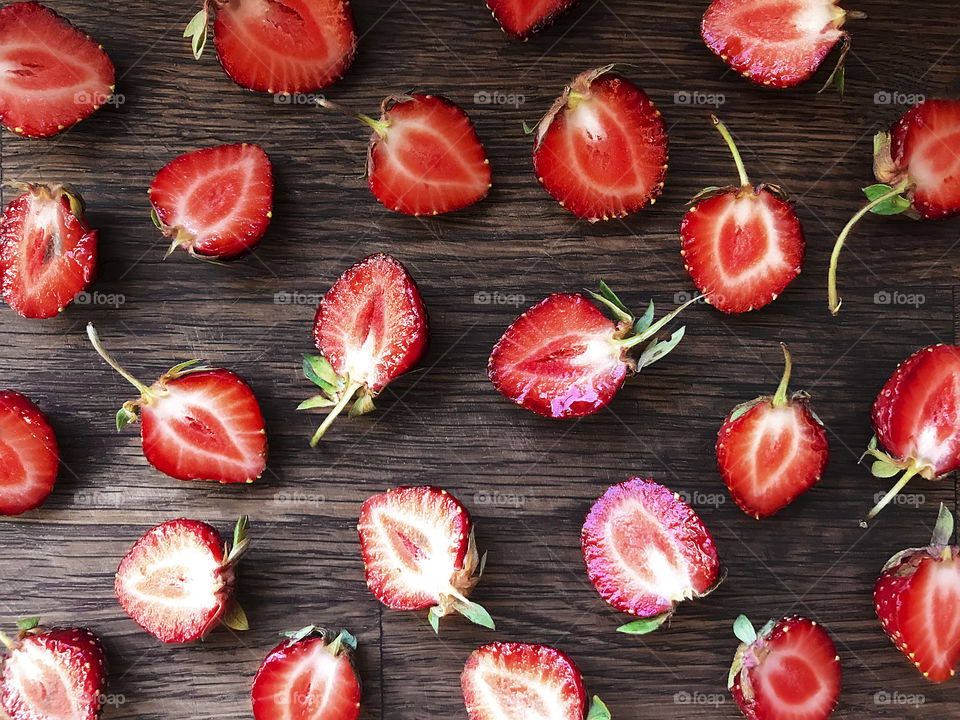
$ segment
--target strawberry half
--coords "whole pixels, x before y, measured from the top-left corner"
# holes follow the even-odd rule
[[[0,9],[0,57],[3,67],[0,77],[0,122],[15,133],[30,137],[48,137],[59,133],[86,118],[111,98],[114,90],[114,68],[110,59],[99,44],[57,13],[35,2],[17,2]]]
[[[512,642],[494,642],[481,647],[471,653],[461,675],[461,685],[469,720],[497,720],[535,718],[539,720],[583,720],[587,698],[581,674],[575,663],[568,655],[550,646]],[[602,701],[594,696],[587,720],[609,720],[610,715]]]
[[[179,480],[208,480],[223,483],[251,483],[261,475],[266,466],[267,446],[264,424],[259,405],[251,389],[242,378],[229,370],[196,365],[198,359],[181,363],[165,373],[149,388],[124,370],[103,348],[92,324],[88,324],[87,333],[95,349],[108,364],[140,391],[140,398],[125,403],[116,415],[117,430],[123,429],[130,421],[140,420],[143,451],[147,460],[160,471]]]
[[[82,197],[69,186],[14,183],[23,193],[8,205],[0,218],[0,272],[3,298],[14,311],[26,318],[49,318],[55,316],[74,300],[76,295],[89,287],[96,273],[98,232],[87,227]]]
[[[810,79],[833,48],[842,40],[843,46],[839,60],[825,87],[834,81],[843,92],[843,65],[850,43],[848,32],[841,30],[848,14],[837,4],[839,0],[714,0],[703,16],[700,32],[707,47],[738,73],[756,84],[778,88],[796,87]]]
[[[769,621],[758,634],[746,616],[740,615],[734,624],[734,631],[741,644],[738,648],[729,674],[728,687],[742,712],[749,720],[824,720],[831,715],[837,704],[841,683],[841,665],[835,646],[827,632],[815,621],[795,616]]]
[[[0,641],[8,649],[3,660],[0,681],[0,701],[3,717],[12,720],[96,720],[100,717],[103,693],[106,687],[108,673],[105,653],[99,638],[88,629],[79,627],[46,629],[38,627],[39,618],[30,618],[18,622],[19,634],[12,640],[0,632]]]
[[[285,633],[287,638],[270,652],[260,666],[253,681],[252,694],[253,715],[256,720],[354,720],[359,716],[361,697],[360,683],[353,662],[353,653],[356,649],[356,639],[344,629],[337,636],[321,627],[309,626],[297,631]]]
[[[241,143],[207,148],[179,156],[160,170],[148,190],[154,222],[164,235],[172,239],[167,256],[180,246],[192,255],[220,259],[231,259],[250,251],[263,237],[272,216],[273,177],[270,160],[262,148],[254,144]]]
[[[576,4],[577,0],[486,0],[486,4],[493,16],[505,33],[517,39],[525,40],[549,26]]]
[[[761,308],[776,299],[801,271],[806,247],[803,230],[788,195],[778,186],[764,183],[755,187],[750,183],[740,155],[728,130],[717,117],[710,117],[731,150],[740,177],[740,186],[709,187],[694,197],[681,225],[681,251],[685,267],[707,302],[726,313],[739,313]]]
[[[488,362],[488,375],[497,390],[516,404],[538,414],[554,418],[579,417],[596,413],[613,399],[627,377],[652,364],[670,352],[683,337],[684,328],[677,329],[668,340],[656,340],[657,333],[693,300],[684,304],[653,324],[654,305],[651,301],[643,317],[636,318],[604,282],[599,293],[589,293],[593,298],[608,308],[617,319],[615,323],[584,295],[554,293],[525,312],[509,326],[493,349]],[[645,344],[637,358],[631,357],[631,349]]]
[[[194,57],[199,60],[205,47],[210,14],[215,12],[213,31],[217,57],[226,74],[240,86],[256,91],[278,94],[310,93],[328,87],[344,75],[355,57],[357,40],[352,12],[348,0],[284,0],[280,2],[257,0],[204,0],[203,8],[191,19],[182,35],[191,39]]]
[[[872,412],[874,434],[864,455],[874,457],[870,472],[878,478],[888,478],[902,472],[898,481],[868,514],[862,524],[863,528],[916,474],[930,480],[938,480],[960,468],[960,347],[940,344],[922,349],[901,363],[876,398]]]
[[[440,95],[412,94],[389,96],[382,101],[380,118],[376,120],[366,115],[353,112],[322,98],[317,101],[320,106],[338,111],[359,120],[373,129],[368,149],[367,174],[370,189],[379,202],[389,209],[411,216],[434,215],[462,209],[485,198],[491,185],[491,169],[486,153],[467,114],[453,102]]]
[[[661,114],[646,93],[628,80],[612,72],[614,64],[582,73],[568,86],[536,127],[533,162],[537,179],[557,201],[576,216],[592,222],[624,217],[655,201],[662,191],[667,168],[668,146],[666,126]]]
[[[785,359],[785,371],[774,396],[764,396],[737,406],[725,420],[718,434],[716,455],[722,477],[736,503],[744,512],[758,519],[774,514],[811,488],[820,480],[827,463],[829,452],[826,432],[820,420],[809,408],[809,395],[801,390],[788,397],[788,386],[791,370],[791,356],[785,345],[781,343]]]
[[[704,596],[720,585],[723,575],[712,537],[693,509],[676,494],[651,480],[633,478],[611,487],[593,504],[581,529],[581,547],[589,579],[603,599],[613,607],[641,619],[621,626],[617,630],[630,634],[644,634],[656,629],[672,616],[679,602]]]
[[[877,614],[884,630],[899,650],[907,656],[930,682],[940,683],[954,676],[960,655],[960,547],[950,544],[954,526],[954,516],[942,503],[930,546],[905,550],[894,555],[885,565],[875,585],[874,600]]]
[[[206,523],[185,519],[168,521],[153,528],[140,538],[120,563],[115,579],[115,592],[123,610],[145,630],[165,643],[184,643],[204,637],[220,622],[235,630],[248,630],[246,616],[234,599],[235,571],[234,566],[249,545],[247,516],[242,516],[235,527],[233,548],[223,542],[217,530]]]
[[[333,408],[312,438],[310,445],[315,447],[332,422],[355,397],[349,416],[354,417],[374,409],[373,399],[394,379],[415,367],[426,354],[429,338],[427,314],[416,283],[402,264],[391,256],[381,253],[361,260],[342,274],[324,296],[315,316],[314,337],[320,356],[304,356],[303,369],[305,376],[323,391],[300,404],[297,409]]]
[[[367,498],[361,509],[358,528],[364,561],[367,585],[381,603],[395,610],[416,610],[429,608],[428,621],[437,633],[439,619],[455,610],[474,623],[493,629],[495,624],[485,609],[467,599],[482,574],[486,556],[480,557],[476,547],[470,514],[453,496],[442,490],[428,486],[402,487]]]
[[[831,258],[828,277],[828,301],[831,312],[836,316],[840,307],[836,278],[839,255],[847,237],[857,222],[869,213],[885,216],[903,214],[916,219],[948,218],[960,214],[960,100],[929,99],[909,109],[888,132],[879,132],[874,138],[874,172],[877,183],[862,189],[869,202],[856,213],[838,235]]]
[[[36,508],[43,504],[52,491],[56,479],[59,463],[59,454],[57,440],[47,417],[30,399],[12,390],[2,390],[0,394],[0,515],[17,515]]]

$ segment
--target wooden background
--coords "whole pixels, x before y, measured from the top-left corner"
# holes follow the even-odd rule
[[[463,212],[424,221],[391,213],[374,201],[361,178],[367,132],[348,118],[241,90],[224,75],[212,53],[197,64],[180,34],[196,2],[50,0],[50,4],[100,40],[115,62],[122,104],[104,109],[57,139],[27,140],[2,133],[2,180],[70,181],[86,195],[90,223],[102,231],[95,301],[48,321],[29,321],[2,310],[1,385],[25,392],[50,414],[61,444],[63,465],[54,493],[41,510],[0,521],[0,625],[37,613],[49,624],[84,623],[104,638],[113,668],[109,719],[250,718],[249,681],[281,631],[313,623],[348,628],[359,637],[364,719],[466,718],[457,677],[470,650],[493,639],[549,643],[570,653],[616,718],[739,718],[724,683],[736,644],[730,623],[741,610],[758,622],[793,612],[816,618],[830,630],[842,659],[845,679],[837,717],[940,718],[960,713],[960,682],[929,685],[885,637],[873,612],[872,585],[884,561],[898,549],[927,542],[940,500],[956,508],[956,483],[919,481],[865,533],[856,522],[886,486],[856,462],[869,437],[871,401],[898,362],[923,345],[957,340],[960,222],[867,217],[841,259],[843,311],[836,320],[826,312],[825,273],[833,237],[863,201],[859,188],[871,181],[871,136],[901,115],[906,94],[960,95],[958,12],[954,0],[856,2],[870,19],[852,22],[846,98],[815,92],[825,73],[798,91],[764,91],[729,72],[701,43],[697,25],[707,0],[586,0],[552,28],[525,44],[505,37],[478,0],[364,0],[354,5],[361,41],[356,64],[326,96],[370,113],[387,93],[417,89],[445,93],[470,114],[491,158],[495,185],[487,200]],[[694,289],[679,257],[677,230],[686,202],[699,188],[736,179],[728,152],[710,125],[704,96],[714,96],[755,181],[777,181],[794,193],[809,242],[805,271],[773,306],[736,318],[699,305],[684,313],[688,336],[670,357],[629,382],[607,410],[579,422],[547,421],[511,405],[491,387],[484,370],[490,347],[519,312],[553,290],[574,291],[604,279],[637,309],[652,297],[662,312]],[[616,61],[635,63],[631,77],[659,104],[670,128],[671,156],[665,195],[655,206],[623,221],[589,226],[565,212],[535,183],[521,121],[536,122],[568,80],[584,69]],[[641,639],[614,632],[624,619],[602,602],[587,580],[578,548],[581,518],[606,487],[634,475],[651,477],[689,495],[714,536],[730,575],[716,594],[681,607],[670,627]],[[350,263],[381,249],[401,258],[418,281],[431,316],[432,348],[422,367],[387,388],[374,415],[338,422],[316,452],[306,444],[320,417],[293,411],[312,389],[300,374],[299,354],[312,349],[311,323],[318,298]],[[200,356],[240,372],[252,384],[266,415],[271,458],[263,480],[245,488],[183,483],[159,474],[143,460],[135,427],[116,433],[113,413],[133,391],[94,354],[82,329],[91,319],[124,365],[147,382],[178,361]],[[489,568],[474,597],[496,617],[496,633],[448,618],[436,638],[421,614],[383,610],[365,587],[355,525],[362,500],[393,485],[435,483],[456,495],[472,512]],[[253,548],[241,565],[239,596],[254,628],[241,635],[219,628],[204,644],[164,647],[120,611],[111,582],[119,559],[149,526],[181,515],[206,520],[227,534],[241,512],[252,518]],[[254,256],[222,268],[181,255],[162,261],[166,244],[151,225],[145,190],[158,169],[181,152],[239,140],[261,143],[273,159],[277,181],[274,221]],[[832,457],[821,485],[773,518],[754,522],[729,500],[716,469],[713,446],[720,421],[734,404],[774,390],[781,370],[780,339],[794,351],[794,387],[808,390],[829,431]],[[476,102],[475,93],[523,96],[513,105]],[[882,304],[881,290],[917,301]]]

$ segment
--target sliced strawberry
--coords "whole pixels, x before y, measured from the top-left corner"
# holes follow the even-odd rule
[[[701,24],[701,33],[707,47],[738,73],[757,84],[780,88],[796,86],[808,81],[841,38],[848,42],[849,35],[840,29],[846,18],[846,12],[836,4],[840,0],[714,0],[704,15]]]
[[[181,519],[165,522],[149,530],[133,547],[121,561],[115,579],[115,592],[123,610],[145,630],[166,643],[184,643],[204,637],[221,621],[233,629],[246,630],[246,617],[233,599],[235,576],[234,565],[249,545],[247,517],[243,515],[237,523],[232,550],[222,542],[220,534],[211,525],[193,520]]]
[[[479,580],[484,561],[479,556],[474,539],[472,521],[468,511],[452,496],[445,491],[429,486],[402,487],[368,498],[362,506],[358,527],[365,566],[367,585],[380,602],[393,609],[404,610],[430,609],[428,619],[436,632],[440,618],[456,610],[477,624],[493,629],[493,621],[484,608],[466,599]]]
[[[795,616],[769,622],[758,634],[745,616],[740,615],[734,625],[734,630],[741,642],[730,671],[728,686],[743,714],[750,720],[824,720],[831,715],[837,704],[841,680],[841,666],[834,644],[825,630],[812,620]]]
[[[260,477],[266,465],[267,447],[264,424],[259,405],[251,389],[241,377],[226,369],[197,366],[195,360],[175,366],[149,387],[141,383],[119,366],[102,347],[91,323],[86,330],[97,352],[116,370],[140,391],[142,397],[125,403],[117,415],[117,428],[121,429],[131,421],[140,419],[143,451],[148,461],[161,472],[181,480],[208,480],[224,483],[251,482]]]
[[[75,296],[90,286],[96,271],[98,231],[87,229],[82,198],[73,189],[63,185],[17,184],[25,192],[7,206],[0,220],[0,266],[3,299],[19,314],[28,318],[47,318],[55,316],[74,300]]]
[[[55,12],[35,2],[17,2],[0,9],[0,63],[4,69],[0,73],[0,121],[9,129],[20,135],[32,137],[46,137],[54,135],[86,118],[111,98],[114,90],[114,68],[112,62],[99,44]]]
[[[43,629],[37,626],[38,617],[17,622],[20,632],[13,641],[0,632],[0,639],[8,651],[3,661],[0,682],[0,701],[4,718],[11,720],[95,720],[99,719],[108,672],[105,653],[99,638],[88,629],[76,627]]]
[[[518,39],[525,40],[551,25],[563,14],[576,4],[577,0],[486,0],[487,7],[491,10],[493,16],[508,35]]]
[[[59,452],[55,435],[46,415],[28,398],[12,390],[0,391],[0,515],[16,515],[39,507],[51,493],[56,479],[59,463]]]
[[[253,715],[256,720],[354,720],[360,715],[361,687],[353,665],[352,653],[356,650],[356,639],[344,629],[336,636],[322,628],[308,626],[298,631],[286,633],[287,639],[272,650],[260,666],[253,681],[252,692]]]
[[[356,398],[349,415],[358,415],[373,410],[373,398],[394,379],[414,368],[426,354],[429,338],[427,313],[415,281],[403,265],[391,256],[380,253],[361,260],[342,274],[324,296],[315,316],[314,337],[320,356],[305,356],[303,368],[305,376],[321,388],[322,394],[304,401],[298,409],[332,407],[331,411],[312,439],[311,446],[315,446],[331,423],[352,399]]]
[[[173,241],[168,254],[179,246],[191,253],[221,259],[230,259],[246,253],[260,241],[272,217],[273,176],[271,163],[266,153],[258,145],[243,143],[212,147],[181,155],[160,170],[148,191],[157,224],[163,233]]]
[[[589,579],[605,601],[620,611],[638,616],[642,620],[620,627],[619,631],[638,634],[651,631],[667,620],[681,601],[703,596],[712,590],[721,580],[721,567],[711,535],[693,509],[676,494],[651,480],[634,478],[609,488],[594,504],[586,517],[581,533],[581,545]]]
[[[809,396],[802,390],[788,397],[788,385],[791,369],[790,355],[785,345],[781,344],[786,360],[784,375],[775,395],[761,397],[736,407],[721,426],[716,445],[716,455],[722,477],[737,505],[746,513],[756,518],[769,516],[792,502],[819,481],[826,466],[829,454],[826,432],[821,422],[809,408]]]
[[[665,122],[649,97],[637,86],[611,71],[613,66],[609,65],[580,74],[564,91],[537,127],[533,157],[534,170],[539,181],[556,200],[576,216],[592,222],[625,216],[653,203],[662,190],[667,169],[668,143]]]

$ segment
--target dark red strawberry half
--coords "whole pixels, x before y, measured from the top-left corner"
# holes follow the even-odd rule
[[[2,390],[0,394],[0,515],[16,515],[39,507],[52,492],[58,471],[59,455],[57,440],[47,417],[30,399],[12,390]]]
[[[386,607],[399,610],[415,610],[429,608],[428,619],[435,632],[440,618],[456,610],[473,622],[492,629],[495,625],[486,610],[467,598],[479,580],[485,561],[477,551],[470,514],[453,496],[442,490],[428,486],[398,488],[369,498],[362,505],[358,527],[365,567],[367,586]]]
[[[568,86],[536,127],[533,163],[537,179],[557,201],[576,216],[592,222],[624,217],[655,201],[662,191],[667,168],[668,148],[666,126],[660,112],[643,90],[614,72],[614,64],[582,73]]]
[[[923,675],[932,682],[939,683],[954,677],[960,656],[960,547],[950,544],[954,527],[953,513],[941,504],[930,547],[907,549],[894,555],[885,565],[875,585],[874,596],[876,611],[884,630],[901,652],[908,657]]]
[[[342,274],[324,296],[315,316],[314,337],[320,356],[304,356],[303,368],[305,376],[321,389],[321,393],[301,403],[298,409],[332,408],[310,442],[315,447],[332,422],[353,399],[350,417],[374,410],[373,400],[392,380],[414,368],[426,354],[429,338],[427,314],[416,283],[402,264],[391,256],[380,253],[361,260]]]
[[[714,0],[704,15],[701,24],[701,34],[707,46],[735,71],[756,84],[778,88],[794,87],[810,79],[833,48],[842,40],[844,45],[836,68],[827,83],[835,80],[843,92],[843,62],[849,49],[849,35],[841,29],[848,14],[838,6],[838,0]]]
[[[740,615],[734,624],[734,632],[741,641],[730,670],[728,686],[744,716],[751,720],[824,720],[831,715],[837,704],[841,683],[840,659],[828,633],[815,621],[795,616],[770,621],[757,633],[746,616]]]
[[[642,634],[652,631],[670,618],[679,602],[707,595],[722,581],[722,569],[712,537],[694,510],[675,493],[651,480],[632,478],[627,481],[610,487],[594,504],[587,515],[581,533],[581,545],[589,579],[605,601],[620,611],[640,618],[617,629],[628,634]]]
[[[713,187],[705,189],[695,197],[681,224],[681,251],[686,269],[707,301],[725,313],[739,313],[761,308],[776,299],[801,271],[806,245],[802,228],[789,197],[780,187],[768,184],[751,185],[740,155],[728,129],[713,115],[713,122],[729,146],[739,174],[740,186]]]
[[[934,481],[960,468],[960,347],[940,344],[922,349],[900,364],[878,395],[873,406],[872,418],[875,435],[871,440],[865,453],[874,459],[870,470],[876,477],[887,478],[902,473],[896,484],[867,515],[865,520],[871,520],[916,474]]]
[[[246,616],[234,599],[235,571],[234,566],[249,545],[247,516],[242,516],[236,525],[233,546],[225,545],[216,529],[206,523],[185,519],[172,520],[152,528],[137,542],[120,563],[115,579],[115,592],[122,609],[144,629],[165,643],[184,643],[204,637],[220,622],[235,630],[248,630]]]
[[[772,515],[814,486],[820,479],[826,466],[829,454],[826,432],[820,420],[809,407],[809,395],[801,390],[788,396],[788,386],[791,370],[791,358],[786,346],[781,343],[785,358],[785,371],[774,396],[763,396],[734,408],[721,427],[716,444],[716,455],[722,477],[737,505],[746,513],[756,518]]]
[[[155,224],[172,241],[167,255],[180,246],[191,254],[220,259],[232,259],[247,252],[260,241],[272,217],[273,178],[270,160],[262,148],[254,144],[243,143],[212,147],[181,155],[162,168],[148,190]]]
[[[49,318],[55,316],[74,300],[77,294],[86,290],[96,274],[98,231],[87,228],[82,197],[69,186],[15,183],[24,192],[7,206],[0,220],[0,269],[3,299],[19,314],[28,318]]]
[[[78,627],[45,629],[38,626],[39,618],[28,618],[17,623],[20,632],[13,640],[0,632],[0,642],[7,647],[0,678],[0,713],[10,720],[97,720],[100,715],[108,674],[105,652],[99,638],[88,629]]]
[[[657,340],[657,333],[689,303],[681,306],[653,324],[654,307],[652,301],[643,316],[635,317],[602,281],[601,292],[590,294],[616,317],[617,323],[610,319],[589,299],[581,294],[554,293],[522,314],[505,332],[493,349],[488,362],[488,375],[498,391],[515,403],[538,414],[554,418],[579,417],[596,413],[612,400],[628,376],[657,361],[671,351],[683,337],[684,328],[677,329],[668,340]],[[634,347],[640,352],[636,357],[631,353]]]
[[[251,483],[261,475],[266,465],[267,445],[264,424],[259,405],[250,387],[240,376],[226,369],[201,366],[194,360],[179,364],[165,373],[151,386],[146,386],[122,368],[103,348],[91,323],[87,325],[87,333],[94,347],[105,361],[140,391],[140,398],[125,403],[117,414],[116,421],[118,431],[134,420],[140,419],[143,451],[146,458],[157,470],[180,480],[207,480],[225,483]]]
[[[67,129],[90,115],[114,95],[114,68],[110,59],[98,43],[55,12],[36,2],[14,2],[0,9],[0,57],[3,69],[0,73],[0,123],[17,134],[32,137],[48,137]]]
[[[285,633],[286,639],[271,651],[260,666],[253,681],[252,694],[254,720],[355,720],[359,715],[361,700],[361,687],[353,662],[353,653],[356,649],[356,639],[344,629],[337,635],[319,627],[309,626],[296,631]]]
[[[525,40],[549,26],[576,4],[577,0],[486,0],[486,4],[493,16],[505,33],[515,38]]]
[[[357,39],[352,12],[348,0],[285,0],[281,2],[254,0],[205,0],[203,8],[194,16],[184,31],[184,36],[191,39],[194,56],[199,59],[206,45],[209,17],[214,11],[216,16],[213,27],[214,41],[219,62],[229,77],[241,86],[256,91],[278,94],[310,93],[327,87],[343,76],[352,63],[356,52]]]

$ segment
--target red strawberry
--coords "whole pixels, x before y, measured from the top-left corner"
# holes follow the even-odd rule
[[[374,410],[373,399],[394,379],[415,367],[426,354],[429,336],[426,310],[415,282],[402,264],[391,256],[380,253],[363,259],[343,273],[325,295],[316,313],[314,329],[315,343],[321,356],[305,356],[303,367],[306,377],[322,389],[322,393],[303,402],[297,409],[333,407],[311,440],[311,446],[315,446],[333,421],[352,399],[356,399],[349,413],[351,417]]]
[[[244,143],[212,147],[181,155],[162,168],[148,190],[155,224],[172,241],[168,255],[178,247],[184,247],[190,254],[221,259],[230,259],[246,253],[259,242],[266,230],[272,216],[273,177],[271,163],[266,153],[258,145]]]
[[[55,435],[46,415],[28,398],[12,390],[2,390],[0,394],[0,515],[16,515],[39,507],[51,493],[56,479],[59,463],[59,452]]]
[[[355,720],[359,715],[361,696],[360,683],[353,664],[352,654],[356,649],[356,639],[345,629],[335,636],[323,628],[308,626],[298,631],[285,633],[287,639],[272,650],[260,666],[253,681],[252,694],[254,720]]]
[[[503,30],[509,35],[518,39],[525,40],[551,25],[574,5],[577,0],[486,0],[486,5]]]
[[[213,27],[214,41],[219,62],[229,77],[240,86],[253,90],[275,94],[309,93],[325,88],[341,78],[353,62],[357,43],[353,17],[348,0],[285,0],[281,3],[258,0],[204,0],[204,6],[192,19],[184,31],[184,37],[191,38],[194,56],[199,59],[205,47],[210,13],[215,12],[216,16]]]
[[[875,585],[874,596],[876,611],[884,630],[900,651],[906,655],[927,679],[938,684],[953,677],[960,658],[960,547],[950,545],[954,524],[953,515],[942,503],[930,547],[908,549],[894,555],[885,565]]]
[[[242,516],[235,527],[233,548],[223,542],[217,530],[206,523],[185,519],[168,521],[153,528],[140,538],[120,563],[115,579],[115,592],[123,610],[145,630],[166,643],[184,643],[204,637],[220,622],[235,630],[248,630],[246,616],[234,599],[235,572],[234,566],[249,545],[247,516]]]
[[[630,81],[612,72],[614,65],[583,72],[566,88],[536,128],[533,164],[537,179],[557,201],[575,215],[593,222],[626,216],[655,201],[662,191],[667,168],[668,144],[665,122],[649,97]]]
[[[96,273],[98,232],[87,228],[82,197],[69,186],[15,183],[24,192],[7,206],[0,220],[0,269],[3,298],[12,309],[26,318],[47,318],[55,316],[74,300],[75,296],[89,287]]]
[[[869,202],[856,213],[839,234],[832,253],[828,276],[829,306],[835,316],[841,305],[837,292],[836,277],[839,254],[848,235],[857,222],[867,214],[890,215],[903,214],[918,219],[948,218],[960,214],[960,100],[932,99],[920,103],[908,110],[889,132],[879,132],[874,139],[874,173],[878,183],[862,189]]]
[[[683,337],[684,328],[677,329],[668,340],[656,340],[656,334],[690,302],[678,308],[652,325],[654,307],[652,301],[641,318],[635,317],[602,281],[600,294],[590,293],[592,297],[608,308],[617,319],[615,323],[584,295],[554,293],[522,314],[505,332],[493,349],[488,362],[488,375],[498,391],[515,403],[538,414],[554,418],[578,417],[596,413],[611,401],[622,385],[626,377],[657,361],[672,350]],[[645,343],[638,358],[631,357],[630,349]]]
[[[105,652],[99,638],[88,629],[78,627],[45,629],[38,627],[39,618],[30,618],[17,623],[20,632],[13,641],[0,632],[0,642],[7,647],[0,680],[0,713],[9,720],[95,720],[99,718],[108,674]]]
[[[938,480],[960,468],[960,346],[936,345],[920,350],[901,363],[876,398],[872,414],[874,435],[864,454],[875,458],[870,470],[876,477],[887,478],[903,472],[896,484],[867,515],[865,520],[871,520],[916,474],[930,480]],[[878,442],[886,451],[878,449]]]
[[[583,720],[587,699],[581,674],[573,660],[564,653],[550,646],[511,642],[494,642],[478,648],[468,658],[461,676],[461,685],[469,720],[496,720],[536,718],[540,720]],[[602,701],[594,696],[587,720],[609,720],[610,715]]]
[[[155,468],[172,477],[182,480],[208,480],[224,483],[251,482],[260,477],[266,465],[267,447],[263,420],[259,406],[251,389],[242,378],[229,370],[196,365],[198,359],[182,363],[165,372],[150,388],[141,383],[116,363],[102,347],[92,324],[87,324],[88,335],[96,350],[106,362],[140,391],[140,398],[124,403],[116,418],[118,431],[139,416],[144,456]]]
[[[728,685],[742,713],[750,720],[824,720],[830,716],[837,704],[841,681],[841,667],[835,647],[827,632],[816,622],[796,616],[772,620],[757,633],[746,616],[740,615],[734,624],[734,632],[741,641],[730,670]]]
[[[840,29],[846,20],[847,13],[837,5],[838,0],[714,0],[702,18],[701,33],[707,46],[734,70],[756,84],[778,88],[793,87],[808,81],[837,43],[843,40],[843,48],[836,67],[826,84],[835,80],[843,92],[843,63],[849,48],[849,34]]]
[[[786,346],[781,343],[785,358],[785,371],[774,396],[763,396],[737,406],[725,420],[718,434],[716,453],[721,475],[737,505],[746,513],[756,518],[772,515],[795,500],[819,481],[827,463],[829,451],[826,433],[821,421],[809,408],[809,396],[801,390],[788,398],[788,386],[791,370],[791,358]]]
[[[321,98],[318,104],[356,118],[373,129],[368,150],[367,175],[371,192],[386,208],[408,215],[435,215],[462,209],[485,198],[491,185],[491,172],[488,158],[468,116],[459,106],[439,95],[413,94],[387,97],[383,100],[379,120],[354,112]]]
[[[15,133],[30,137],[48,137],[59,133],[86,118],[111,98],[114,90],[114,67],[102,46],[55,12],[35,2],[17,2],[0,9],[0,55],[4,67],[3,80],[0,84],[0,122]]]
[[[480,558],[476,546],[470,514],[455,498],[444,491],[433,487],[402,487],[368,498],[362,506],[358,526],[368,587],[381,603],[395,610],[416,610],[429,608],[428,620],[437,633],[439,619],[453,611],[459,612],[473,622],[492,629],[495,625],[486,610],[467,599],[482,573],[486,557]]]
[[[670,618],[679,602],[704,596],[713,590],[723,579],[720,563],[712,537],[693,509],[676,494],[651,480],[632,478],[627,481],[610,487],[591,507],[581,531],[581,545],[589,579],[603,599],[612,607],[640,618],[617,629],[628,634],[642,634],[652,631]]]
[[[776,299],[801,271],[806,247],[803,231],[790,200],[780,187],[768,184],[751,185],[736,146],[726,127],[714,116],[710,116],[730,148],[740,177],[740,186],[713,187],[703,190],[695,197],[681,224],[681,252],[688,272],[709,303],[726,313],[739,313],[761,308]]]

